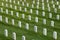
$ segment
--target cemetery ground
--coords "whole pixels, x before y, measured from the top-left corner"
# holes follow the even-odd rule
[[[39,0],[32,0],[28,1],[30,0],[23,1],[25,0],[20,1],[22,0],[12,0],[11,2],[7,0],[0,0],[0,40],[13,40],[13,35],[12,35],[14,31],[16,34],[16,40],[24,40],[24,39],[22,39],[23,34],[25,37],[25,40],[54,40],[60,40],[60,26],[59,28],[60,24],[60,10],[59,6],[60,6],[60,1],[58,1],[59,3],[56,3],[58,2],[54,0],[52,4],[52,0],[48,0],[50,1],[48,3],[47,0],[43,2],[42,1],[42,0],[37,1]],[[7,29],[8,31],[7,35],[8,33],[8,37],[7,38],[4,34],[4,30]],[[55,33],[55,36],[56,37],[53,38],[53,34],[54,35],[53,33],[54,31],[57,32],[57,37]],[[44,30],[44,33],[43,30],[45,28],[48,30]],[[27,5],[28,2],[29,5]],[[44,8],[41,7],[45,6],[44,7]],[[39,8],[38,6],[39,4]],[[48,8],[47,6],[48,4]],[[57,39],[54,39],[54,38],[55,38]],[[14,6],[11,6],[12,5]]]

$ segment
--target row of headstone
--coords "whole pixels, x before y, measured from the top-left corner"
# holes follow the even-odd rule
[[[53,28],[55,24],[54,21],[51,21],[51,25]],[[8,23],[8,17],[5,17],[5,22]],[[21,26],[21,21],[18,21],[18,24],[20,28]],[[29,25],[30,24],[26,23],[26,28],[30,29],[29,28]],[[36,17],[35,20],[35,22],[39,23],[38,22],[38,17]],[[43,19],[43,24],[46,24],[46,19]],[[13,18],[12,21],[12,25],[16,24],[15,23]],[[2,16],[0,14],[0,21],[2,21]],[[31,20],[30,18],[29,20]],[[59,15],[58,16],[59,18]],[[27,28],[27,26],[28,26],[28,27]]]
[[[12,38],[13,40],[17,40],[17,37],[15,32],[12,33]],[[5,28],[4,33],[5,37],[8,37],[9,35],[7,28],[6,30]],[[26,40],[25,36],[23,34],[22,39],[22,40]]]

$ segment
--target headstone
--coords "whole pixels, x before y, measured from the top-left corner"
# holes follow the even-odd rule
[[[39,9],[39,5],[35,6],[38,8],[36,9]]]
[[[16,16],[19,17],[19,12],[16,12]]]
[[[6,14],[8,14],[8,9],[6,9]]]
[[[13,1],[14,5],[16,3],[15,0]]]
[[[24,8],[24,11],[27,12],[27,8]]]
[[[34,8],[34,4],[32,4],[32,8]]]
[[[18,21],[18,25],[21,29],[21,21]]]
[[[18,2],[18,6],[20,4],[19,0]]]
[[[0,21],[2,21],[2,16],[0,14]]]
[[[15,11],[17,8],[17,6],[15,6]]]
[[[57,5],[59,5],[59,1],[57,1]]]
[[[25,14],[22,14],[22,18],[24,19],[25,18]]]
[[[1,8],[1,12],[3,13],[3,8]]]
[[[41,1],[44,2],[44,0]]]
[[[45,16],[45,12],[43,10],[42,14],[43,18]]]
[[[22,7],[20,7],[20,11],[22,11]]]
[[[31,20],[31,15],[28,15],[28,20]]]
[[[57,8],[54,8],[54,12],[57,13]]]
[[[12,19],[12,25],[14,25],[14,19]]]
[[[49,18],[52,18],[52,13],[49,13]]]
[[[47,29],[45,28],[43,28],[43,35],[47,36]]]
[[[44,7],[44,3],[42,3],[42,10],[46,9]]]
[[[12,1],[13,0],[9,0],[10,4]]]
[[[10,8],[12,8],[12,4],[10,4]]]
[[[33,0],[32,3],[35,4],[35,0]]]
[[[33,12],[31,8],[30,11],[31,15]]]
[[[13,11],[11,11],[11,15],[13,16]]]
[[[14,31],[12,35],[13,35],[13,40],[16,40],[16,33]]]
[[[35,22],[38,23],[38,17],[35,17]]]
[[[56,40],[57,40],[57,32],[55,30],[53,33],[53,38]]]
[[[51,11],[49,6],[48,9],[49,13]]]
[[[25,36],[23,34],[22,39],[22,40],[26,40]]]
[[[53,8],[55,8],[55,4],[53,4]]]
[[[30,24],[26,23],[26,29],[29,30],[29,25]]]
[[[46,19],[43,19],[43,24],[46,25]]]
[[[2,6],[4,6],[4,3],[2,1]]]
[[[8,4],[6,2],[6,7],[8,7]]]
[[[9,18],[5,17],[5,22],[8,23],[8,19]]]
[[[54,27],[54,21],[51,21],[51,26]]]
[[[8,2],[8,0],[5,1]]]
[[[36,15],[40,14],[39,13],[38,9],[37,11],[36,9]]]
[[[37,34],[37,26],[34,26],[34,30]]]
[[[59,20],[60,19],[60,15],[56,15],[56,19]]]
[[[8,36],[8,30],[6,28],[4,31],[4,34],[7,38]]]
[[[22,6],[24,6],[24,2],[22,2]]]
[[[27,3],[27,7],[29,7],[29,3]]]

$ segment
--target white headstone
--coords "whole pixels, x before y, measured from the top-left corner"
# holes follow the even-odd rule
[[[54,21],[51,21],[51,26],[54,27]]]
[[[13,32],[13,40],[16,40],[16,34],[17,33]]]
[[[21,29],[21,21],[18,21],[18,25]]]
[[[55,30],[53,33],[53,38],[56,40],[57,40],[57,32]]]
[[[36,9],[39,9],[39,5],[35,6],[38,8]]]
[[[8,7],[8,4],[6,2],[6,7]]]
[[[15,0],[13,1],[14,5],[16,3]]]
[[[53,4],[53,8],[55,8],[55,4]]]
[[[8,2],[8,0],[5,1]]]
[[[35,0],[33,0],[32,3],[35,4]]]
[[[8,19],[9,18],[5,17],[5,22],[8,23]]]
[[[22,11],[22,7],[20,7],[20,11]]]
[[[20,4],[19,0],[18,2],[18,6]]]
[[[41,1],[44,2],[44,0]]]
[[[49,18],[52,18],[52,13],[49,13]]]
[[[32,4],[32,8],[34,8],[34,4]]]
[[[27,8],[24,8],[24,11],[27,12]]]
[[[27,3],[27,7],[29,7],[29,3]]]
[[[10,8],[12,8],[12,4],[10,4]]]
[[[2,16],[0,14],[0,21],[2,21]]]
[[[31,15],[28,15],[28,20],[31,20]]]
[[[60,15],[56,15],[56,19],[59,20],[60,19]]]
[[[59,1],[57,1],[57,5],[59,5]]]
[[[2,6],[4,6],[4,3],[2,1]]]
[[[22,40],[26,40],[25,36],[23,34],[22,39]]]
[[[24,6],[24,2],[22,2],[22,6]]]
[[[1,12],[3,13],[3,8],[1,8]]]
[[[6,14],[8,14],[8,9],[6,9]]]
[[[35,22],[39,23],[38,22],[38,17],[35,17]]]
[[[16,12],[16,16],[19,17],[19,12]]]
[[[40,14],[39,13],[38,9],[37,11],[36,9],[36,15]]]
[[[45,28],[43,28],[43,35],[47,36],[47,29]]]
[[[45,16],[45,12],[43,10],[42,14],[43,18]]]
[[[15,11],[17,8],[17,6],[15,6]]]
[[[29,30],[29,25],[30,24],[26,23],[26,29]]]
[[[12,1],[13,0],[9,0],[10,4]]]
[[[7,38],[8,36],[8,30],[6,28],[4,31],[4,34]]]
[[[33,12],[31,8],[30,11],[31,15]]]
[[[54,8],[54,12],[57,13],[57,8]]]
[[[34,31],[37,32],[37,26],[34,26]]]
[[[46,24],[46,19],[43,19],[43,24]]]
[[[14,19],[12,19],[12,25],[14,25]]]
[[[13,11],[11,11],[11,15],[13,16]]]
[[[25,18],[25,14],[22,14],[22,18],[24,19]]]

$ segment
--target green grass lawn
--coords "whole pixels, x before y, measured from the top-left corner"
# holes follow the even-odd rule
[[[45,10],[43,10],[42,11],[42,1],[41,3],[42,0],[38,2],[40,2],[39,7],[39,9],[36,8],[36,5],[38,4],[34,4],[34,8],[31,7],[32,3],[32,0],[31,1],[31,2],[28,0],[27,1],[25,4],[25,6],[22,6],[22,2],[21,1],[19,6],[17,3],[19,0],[16,0],[16,2],[14,5],[13,1],[13,0],[12,1],[12,3],[8,2],[7,2],[4,0],[5,1],[1,0],[0,1],[0,8],[1,8],[5,9],[3,11],[5,12],[1,13],[3,12],[0,12],[0,16],[1,14],[3,18],[2,23],[0,20],[0,40],[13,40],[12,37],[12,33],[15,32],[16,32],[17,36],[17,40],[22,40],[22,35],[25,35],[26,36],[26,40],[54,40],[53,37],[53,31],[56,31],[58,33],[58,37],[57,40],[60,40],[60,20],[58,20],[56,19],[56,15],[60,15],[60,8],[59,10],[57,3],[56,5],[56,1],[54,1],[54,3],[57,9],[57,13],[54,12],[54,8],[52,6],[53,6],[51,2],[51,0],[49,0],[50,7],[51,7],[51,11],[49,12],[47,7],[47,3],[48,2],[44,1],[45,6]],[[48,33],[47,36],[44,36],[43,33],[43,28],[47,28]],[[9,35],[10,36],[6,37],[4,35],[4,30],[7,29],[8,29]],[[34,31],[34,27],[35,25],[38,26],[38,31],[36,34]],[[55,22],[55,26],[53,27],[51,27],[50,22],[53,20]],[[20,28],[19,29],[18,22],[19,21],[23,22],[22,23],[22,27]],[[44,22],[41,20],[46,19],[47,20],[47,24],[45,25],[41,22]],[[26,30],[25,26],[26,28],[26,23],[29,23],[29,30]],[[32,20],[30,20],[32,21],[28,20],[28,15],[31,15],[32,16]],[[6,23],[5,21],[5,17],[8,17],[9,23]],[[40,18],[38,19],[39,21],[37,24],[35,21],[35,17],[36,17]],[[12,24],[11,20],[14,19],[15,21],[15,25],[12,25]],[[46,14],[45,15],[47,16],[44,17],[42,16],[42,12],[44,11]],[[53,17],[50,19],[49,17],[49,13],[52,13]],[[7,8],[9,10],[9,12],[7,15],[5,11]],[[32,14],[28,11],[31,9],[33,9],[33,13]],[[36,15],[36,10],[40,11],[39,12],[39,15]],[[14,9],[15,4],[17,6],[18,6],[17,10]],[[19,17],[16,16],[16,12],[19,12]],[[22,15],[23,14],[25,14],[25,18],[23,20]],[[12,16],[10,11],[14,11],[13,16]],[[22,11],[19,11],[19,7],[22,7]],[[27,8],[27,12],[24,12],[24,8]],[[11,4],[13,5],[13,8],[10,8],[10,3]],[[9,6],[7,7],[5,5],[6,3],[9,4]],[[29,7],[26,6],[26,3],[29,3]],[[4,6],[1,5],[3,1],[4,5]],[[24,0],[22,0],[22,1],[23,1]],[[36,2],[36,1],[35,0],[35,2]],[[60,1],[59,0],[59,2],[60,2]],[[59,4],[60,6],[60,3]],[[0,11],[1,11],[1,10],[0,9]]]

